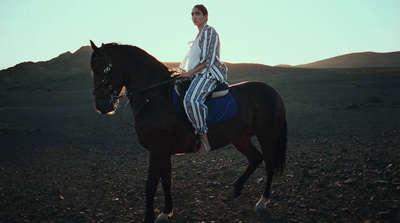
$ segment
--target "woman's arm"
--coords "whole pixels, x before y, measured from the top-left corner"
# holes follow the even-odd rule
[[[204,62],[200,64],[193,69],[187,72],[182,73],[180,76],[180,77],[185,78],[191,77],[192,76],[206,67],[206,61],[204,61]]]
[[[211,67],[214,63],[218,53],[219,55],[219,37],[217,33],[213,27],[207,26],[202,29],[206,29],[201,34],[200,44],[199,44],[201,52],[200,63],[206,62],[206,69],[201,72],[207,73],[210,71]]]

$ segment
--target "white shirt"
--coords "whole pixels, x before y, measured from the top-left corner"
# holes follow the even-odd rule
[[[193,69],[200,64],[201,51],[199,45],[199,37],[192,41],[191,41],[188,43],[190,47],[190,49],[189,51],[182,62],[179,67],[180,68],[186,71],[192,70]]]

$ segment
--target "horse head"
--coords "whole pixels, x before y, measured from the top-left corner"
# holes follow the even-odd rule
[[[128,45],[122,45],[114,43],[103,44],[99,48],[90,40],[93,51],[91,58],[91,69],[95,87],[93,93],[95,97],[95,105],[97,110],[102,114],[113,114],[118,106],[121,91],[125,85],[127,91],[130,96],[136,93],[139,103],[141,99],[147,100],[151,93],[151,89],[161,85],[175,81],[170,77],[175,71],[171,70],[161,62],[156,59],[145,51],[137,47]],[[141,107],[139,104],[135,107]]]
[[[91,58],[91,69],[92,75],[94,82],[94,89],[93,94],[95,98],[95,104],[96,110],[102,114],[113,114],[118,106],[120,94],[122,89],[124,85],[122,80],[123,80],[122,74],[116,70],[113,66],[119,62],[114,60],[110,55],[114,55],[109,44],[105,45],[103,43],[100,48],[95,45],[92,41],[90,41],[93,52]]]

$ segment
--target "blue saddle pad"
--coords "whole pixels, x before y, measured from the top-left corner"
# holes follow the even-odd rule
[[[228,121],[234,118],[237,114],[238,109],[236,101],[232,95],[229,93],[225,96],[214,98],[207,98],[205,103],[208,108],[207,124],[209,125],[217,123],[222,122]],[[173,102],[175,109],[180,116],[186,116],[185,110],[184,110],[182,102],[182,98],[173,90]]]

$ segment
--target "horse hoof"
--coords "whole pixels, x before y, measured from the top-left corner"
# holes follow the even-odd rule
[[[172,218],[173,214],[173,212],[169,213],[161,213],[157,218],[155,222],[156,223],[162,223],[169,222],[169,219]]]
[[[244,196],[245,195],[241,194],[240,195],[234,198],[233,203],[235,207],[237,207],[243,204]]]
[[[257,203],[254,210],[256,212],[261,212],[266,211],[266,205],[270,203],[270,199],[268,199],[263,196],[262,197]]]

